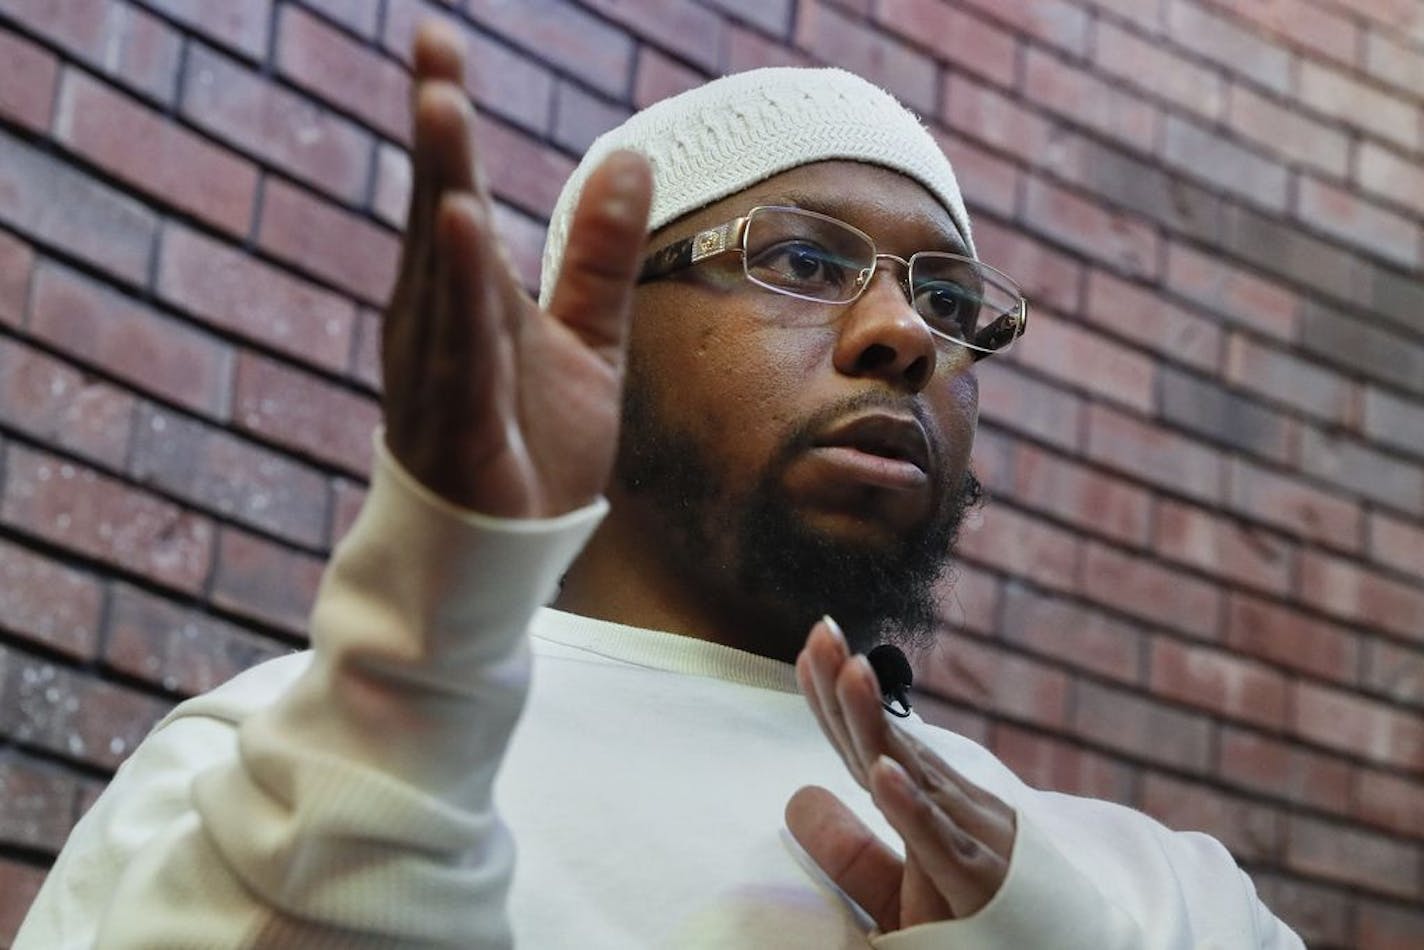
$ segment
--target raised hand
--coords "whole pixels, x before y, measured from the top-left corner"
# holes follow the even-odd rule
[[[927,922],[967,917],[986,905],[1004,883],[1014,842],[1016,817],[1010,806],[966,780],[946,762],[887,717],[882,708],[877,680],[863,656],[852,657],[835,623],[823,621],[815,625],[796,663],[797,680],[820,726],[858,782],[870,792],[875,803],[904,841],[903,860],[828,790],[810,785],[796,792],[786,807],[786,822],[794,837],[833,881],[875,919],[885,933]]]
[[[398,279],[385,315],[382,354],[386,443],[397,460],[423,485],[456,505],[490,515],[513,518],[552,517],[585,505],[601,494],[614,459],[620,408],[624,338],[651,198],[651,174],[645,159],[631,152],[615,152],[589,178],[574,217],[562,271],[547,313],[523,292],[493,227],[491,198],[472,143],[473,113],[461,85],[464,55],[458,37],[444,26],[425,24],[414,45],[414,109],[413,187]]]

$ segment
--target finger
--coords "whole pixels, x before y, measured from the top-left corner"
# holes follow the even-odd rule
[[[958,918],[968,916],[987,904],[1003,881],[1007,871],[1007,859],[995,853],[954,821],[934,802],[916,787],[906,772],[893,760],[884,755],[870,769],[872,797],[889,822],[901,836],[907,849]]]
[[[857,655],[844,664],[835,682],[836,707],[848,733],[853,749],[861,768],[867,773],[877,758],[889,751],[887,739],[888,723],[883,707],[878,682],[872,669],[863,655]]]
[[[645,241],[652,190],[652,171],[645,157],[630,151],[616,151],[603,161],[586,182],[573,217],[557,283],[550,301],[549,312],[614,364],[620,364],[634,285]]]
[[[842,632],[833,619],[828,616],[814,626],[797,661],[798,681],[823,732],[830,741],[858,783],[866,787],[866,773],[853,747],[835,695],[835,676],[849,658],[849,650]]]
[[[441,79],[457,84],[462,84],[464,68],[464,42],[454,26],[439,20],[431,19],[421,23],[417,29],[412,48],[412,68],[416,81],[431,79]]]
[[[1007,857],[1012,850],[1016,820],[1013,808],[991,793],[970,781],[925,744],[901,728],[891,727],[889,731],[890,756],[905,766],[915,783],[941,807],[957,823],[995,852]]]
[[[874,834],[844,803],[823,787],[807,786],[797,791],[788,802],[785,811],[786,824],[793,837],[832,881],[874,919],[881,930],[886,932],[900,928],[900,884],[904,868],[901,858]]]

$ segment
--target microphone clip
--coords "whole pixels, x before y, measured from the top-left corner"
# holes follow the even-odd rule
[[[903,651],[890,644],[882,644],[869,651],[866,658],[875,674],[882,696],[882,706],[889,713],[899,718],[909,718],[911,708],[908,692],[913,683],[913,670]]]

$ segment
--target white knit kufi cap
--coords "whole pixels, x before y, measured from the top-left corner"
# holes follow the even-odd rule
[[[613,150],[631,149],[646,155],[652,163],[654,188],[649,230],[657,229],[689,213],[791,168],[823,160],[844,159],[866,162],[900,172],[919,182],[946,208],[973,255],[969,221],[952,166],[919,120],[887,92],[844,69],[772,67],[727,76],[654,104],[596,139],[564,186],[552,214],[543,256],[541,303],[547,305],[557,279],[576,202],[589,175]]]

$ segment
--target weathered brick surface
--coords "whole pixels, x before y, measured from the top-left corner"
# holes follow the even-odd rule
[[[988,745],[1034,784],[1113,799],[1218,836],[1242,859],[1264,899],[1316,948],[1411,948],[1424,942],[1424,787],[1424,8],[1409,0],[0,0],[0,743],[0,947],[8,941],[63,836],[144,730],[169,704],[301,643],[325,554],[359,516],[380,407],[380,313],[393,281],[410,187],[408,78],[411,36],[425,17],[453,24],[471,54],[464,82],[479,115],[475,138],[496,198],[495,220],[522,283],[535,290],[548,213],[582,150],[636,108],[719,74],[775,64],[835,64],[878,80],[918,112],[959,172],[981,257],[1019,280],[1031,304],[1030,334],[1011,355],[977,364],[981,418],[974,462],[993,499],[966,527],[940,615],[946,641],[920,677],[924,716]]]

